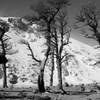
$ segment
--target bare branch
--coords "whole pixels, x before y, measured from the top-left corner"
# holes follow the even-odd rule
[[[51,43],[54,47],[56,45],[55,41],[51,40]]]
[[[92,35],[84,34],[84,37],[92,39],[96,39],[95,40],[97,39],[93,36],[95,35]]]
[[[68,53],[66,53],[66,54],[62,56],[61,60],[63,60],[67,55],[68,57]]]
[[[89,3],[81,7],[81,9],[79,15],[76,17],[77,23],[83,23],[85,27],[86,26],[87,26],[91,29],[88,29],[94,33],[93,35],[88,34],[90,33],[82,35],[87,38],[96,40],[100,45],[100,34],[98,30],[100,17],[100,12],[97,8],[94,2],[91,3]]]
[[[27,45],[31,53],[33,59],[38,62],[40,63],[41,61],[37,59],[34,55],[33,50],[32,50],[30,45],[27,41]]]
[[[32,56],[32,60],[33,59],[38,62],[41,63],[41,61],[37,59],[34,55],[33,51],[28,41],[25,40],[24,39],[20,40],[21,45],[22,44],[25,44],[28,48],[30,51],[32,53],[27,55]]]
[[[84,31],[83,29],[81,35],[85,37],[86,38],[97,40],[95,36],[95,34],[89,34],[85,32]]]
[[[67,54],[67,53],[65,54],[64,58],[63,58],[61,63],[64,63],[65,61],[68,61],[70,59],[70,57],[74,57],[74,55],[71,54]],[[65,59],[64,58],[65,58]],[[64,60],[63,59],[64,59]]]

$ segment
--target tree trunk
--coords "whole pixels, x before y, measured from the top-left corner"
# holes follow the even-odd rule
[[[49,55],[51,43],[51,37],[50,33],[51,35],[50,31],[51,32],[50,28],[51,30],[50,26],[51,22],[47,22],[47,32],[48,32],[46,36],[45,37],[47,41],[47,51],[46,51],[44,60],[41,62],[41,67],[40,65],[41,69],[40,67],[40,72],[38,76],[38,86],[39,92],[45,92],[44,78],[44,71],[47,60]]]
[[[58,76],[58,88],[62,90],[63,90],[62,81],[62,73],[61,62],[60,57],[57,57],[56,61],[57,59],[57,64]]]
[[[100,44],[100,38],[97,39],[99,46]]]
[[[49,46],[45,55],[46,55],[46,56],[42,62],[41,63],[40,72],[38,76],[38,86],[39,92],[45,92],[44,77],[44,71],[47,60],[49,55],[50,49],[50,48]]]
[[[56,39],[55,37],[56,47],[56,61],[58,73],[58,88],[61,90],[63,90],[62,83],[62,74],[61,61],[61,51],[59,54],[58,47],[58,40],[57,36],[58,38],[57,33],[55,29],[55,35]]]
[[[8,87],[7,84],[7,78],[6,67],[6,63],[4,63],[3,66],[3,88],[7,88]]]
[[[96,27],[94,28],[93,28],[97,41],[100,46],[100,34]]]
[[[47,59],[45,58],[41,63],[41,67],[40,72],[38,78],[38,86],[39,92],[45,92],[44,77],[44,70]]]
[[[44,72],[41,68],[38,78],[38,86],[39,92],[45,92],[44,79]]]
[[[53,49],[52,58],[51,57],[52,61],[51,72],[50,82],[50,86],[53,86],[53,78],[54,66],[54,51]]]
[[[7,85],[7,81],[6,68],[6,60],[7,60],[5,56],[6,54],[4,43],[3,39],[1,39],[2,49],[2,53],[5,59],[4,58],[5,61],[3,63],[3,77],[4,75],[3,79],[4,77],[3,82],[3,88],[9,87]]]

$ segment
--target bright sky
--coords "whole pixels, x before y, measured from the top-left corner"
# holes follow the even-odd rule
[[[39,0],[0,0],[0,16],[22,16],[27,15],[32,13],[32,11],[30,9],[30,5],[33,4],[37,3]],[[70,0],[71,4],[71,6],[70,6],[68,11],[69,15],[69,19],[72,25],[75,21],[75,17],[78,13],[81,5],[85,4],[86,2],[87,4],[87,0],[75,0]],[[74,37],[74,38],[79,40],[87,44],[91,45],[95,45],[96,43],[97,42],[93,41],[83,38],[80,34],[79,36],[79,31],[73,30],[71,36]],[[100,2],[100,0],[94,0],[94,3],[95,1],[97,5],[99,8]],[[88,1],[92,1],[90,0],[88,0]]]

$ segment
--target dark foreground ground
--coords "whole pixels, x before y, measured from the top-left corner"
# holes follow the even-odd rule
[[[100,91],[97,87],[90,85],[92,86],[86,86],[84,91],[84,89],[82,90],[83,89],[79,86],[74,86],[64,87],[64,88],[66,92],[67,93],[62,93],[61,91],[57,90],[57,88],[55,87],[47,88],[47,92],[40,94],[42,93],[38,93],[37,89],[30,88],[24,89],[24,88],[22,89],[18,88],[14,89],[16,88],[10,89],[4,89],[0,88],[0,100],[100,100]]]

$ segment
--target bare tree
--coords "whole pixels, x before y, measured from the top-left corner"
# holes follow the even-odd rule
[[[55,18],[55,22],[53,30],[54,31],[52,35],[52,39],[51,43],[54,47],[55,49],[56,61],[58,73],[58,85],[59,89],[63,90],[62,83],[62,65],[64,58],[68,55],[64,53],[64,46],[65,46],[69,43],[70,33],[71,29],[69,25],[68,26],[67,14],[65,10],[66,9],[60,9],[60,10],[57,17]]]
[[[0,55],[0,64],[3,64],[3,79],[4,77],[3,82],[3,86],[4,88],[8,87],[7,84],[7,77],[6,70],[7,66],[6,68],[6,63],[8,62],[8,58],[7,60],[6,55],[10,55],[15,53],[18,51],[14,51],[12,48],[12,46],[10,42],[9,43],[10,37],[5,34],[5,33],[9,31],[9,24],[8,24],[5,22],[1,20],[0,23],[0,39],[1,45],[0,45],[2,49],[2,53]]]
[[[75,28],[81,28],[82,30],[82,32],[83,36],[87,38],[96,40],[99,44],[100,46],[100,37],[99,26],[100,28],[99,24],[100,16],[100,12],[97,8],[97,7],[94,2],[90,3],[89,3],[81,7],[80,13],[79,14],[76,18],[77,21],[75,26],[78,26]],[[88,33],[87,34],[86,29],[88,29]]]
[[[29,18],[33,21],[37,21],[35,20],[42,21],[42,25],[43,24],[43,22],[46,27],[45,34],[46,32],[45,37],[47,41],[47,49],[45,53],[45,57],[41,62],[41,66],[40,73],[38,77],[38,83],[39,91],[41,92],[45,92],[44,79],[44,71],[47,60],[49,55],[51,43],[51,24],[55,17],[58,13],[60,9],[64,7],[65,5],[69,5],[69,1],[67,0],[46,0],[46,2],[41,1],[35,6],[36,5],[31,6],[31,8],[35,14],[36,16]]]

